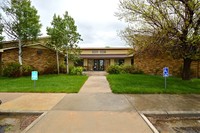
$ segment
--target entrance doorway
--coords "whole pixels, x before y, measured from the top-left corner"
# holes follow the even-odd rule
[[[102,59],[94,59],[94,71],[104,71],[104,60]]]

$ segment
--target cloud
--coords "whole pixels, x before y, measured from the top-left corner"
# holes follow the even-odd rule
[[[78,28],[78,31],[81,35],[83,40],[80,44],[81,47],[94,47],[117,46],[121,46],[121,47],[125,46],[125,42],[121,40],[119,36],[117,36],[117,32],[124,29],[126,25],[125,23],[119,21],[114,15],[115,12],[117,12],[118,5],[119,1],[117,0],[63,0],[32,0],[32,4],[35,6],[39,13],[41,18],[41,22],[43,26],[41,31],[45,36],[46,34],[46,27],[51,25],[50,24],[51,20],[52,21],[54,13],[58,14],[62,16],[66,10],[70,13],[68,14],[73,17]]]

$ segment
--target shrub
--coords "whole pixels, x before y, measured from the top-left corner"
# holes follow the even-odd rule
[[[125,73],[129,73],[133,74],[135,71],[135,70],[134,66],[123,66],[122,68],[124,72]]]
[[[30,76],[32,71],[36,70],[34,67],[30,66],[26,66],[28,65],[24,66],[23,67],[23,71],[22,75],[25,76]]]
[[[82,67],[70,67],[69,72],[69,74],[74,75],[82,75],[83,69]]]
[[[55,65],[50,66],[46,67],[42,73],[43,74],[57,74],[57,66]],[[65,64],[61,64],[59,67],[60,71],[60,73],[66,73],[66,68]]]
[[[22,72],[20,75],[20,64],[18,63],[10,63],[6,65],[3,71],[3,75],[7,77],[16,77],[25,76],[29,76],[31,75],[31,71],[35,70],[35,68],[31,66],[26,65],[22,66]]]
[[[60,73],[66,73],[66,65],[64,64],[62,64],[58,67],[60,67]]]
[[[108,67],[107,72],[110,74],[118,74],[122,73],[122,67],[118,65],[112,65]]]
[[[144,74],[144,72],[140,69],[136,67],[133,68],[135,69],[132,74]]]
[[[3,71],[3,75],[7,77],[20,77],[20,64],[18,63],[10,63],[6,65]]]
[[[119,74],[123,73],[138,74],[143,74],[143,71],[138,68],[134,66],[125,66],[113,65],[115,66],[112,65],[108,67],[107,72],[110,74]]]
[[[47,66],[49,67],[45,68],[43,72],[40,73],[42,74],[56,74],[57,72],[56,66]]]

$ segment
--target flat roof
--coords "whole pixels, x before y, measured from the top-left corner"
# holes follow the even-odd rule
[[[100,48],[95,47],[91,48],[93,47],[90,47],[86,48],[79,48],[82,50],[128,50],[133,48],[129,47],[107,47],[109,48],[105,47],[98,47]]]
[[[100,59],[115,58],[126,58],[131,57],[134,55],[120,54],[82,54],[78,57],[82,58],[93,59],[95,59],[93,58]]]

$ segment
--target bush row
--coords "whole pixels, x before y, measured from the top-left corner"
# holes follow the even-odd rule
[[[3,71],[3,75],[7,77],[14,77],[27,76],[31,74],[31,71],[37,70],[35,68],[31,66],[27,66],[25,65],[21,67],[20,64],[16,63],[11,63],[9,64],[5,67]],[[22,69],[22,73],[20,73],[20,69]]]
[[[69,74],[72,75],[82,75],[83,69],[82,67],[69,67]],[[40,73],[42,74],[57,74],[57,70],[56,66],[52,66],[47,68],[42,72]],[[66,66],[64,65],[60,65],[60,73],[66,74]]]
[[[129,66],[119,65],[121,66],[117,65],[112,65],[108,67],[107,72],[110,74],[121,74],[125,73],[136,74],[143,74],[143,71],[138,68],[134,66]]]
[[[82,75],[83,69],[83,67],[70,67],[69,70],[69,74],[74,75]]]
[[[36,71],[38,70],[31,66],[22,65],[24,66],[21,67],[19,63],[11,63],[7,64],[4,68],[3,72],[3,76],[10,77],[15,77],[26,76],[30,76],[32,71]],[[83,69],[82,67],[70,67],[69,70],[69,74],[74,75],[82,75]],[[51,66],[47,68],[42,72],[39,73],[41,74],[56,74],[57,72],[56,66]],[[64,65],[60,65],[60,73],[66,73],[66,66]],[[20,69],[22,69],[22,73],[20,73]]]

